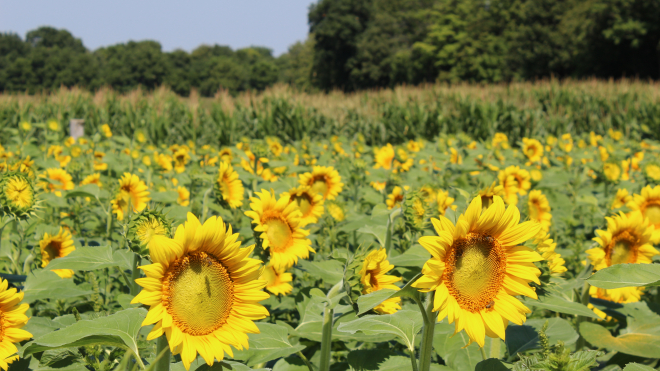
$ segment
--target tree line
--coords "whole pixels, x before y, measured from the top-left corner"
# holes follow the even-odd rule
[[[660,79],[660,1],[636,0],[320,0],[309,8],[309,34],[307,40],[295,43],[283,55],[276,57],[266,47],[252,47],[234,50],[226,46],[203,45],[189,53],[182,50],[164,52],[157,41],[128,42],[90,51],[68,31],[45,27],[28,32],[24,40],[12,33],[0,34],[0,91],[37,93],[65,86],[79,86],[95,90],[105,85],[124,93],[139,86],[145,89],[166,85],[178,94],[186,96],[194,89],[204,96],[211,96],[221,89],[234,93],[252,90],[258,91],[281,81],[303,90],[324,90],[339,89],[347,91],[431,82],[457,82],[492,83],[530,80],[549,77],[570,78],[600,77],[605,78],[635,77],[646,79]]]

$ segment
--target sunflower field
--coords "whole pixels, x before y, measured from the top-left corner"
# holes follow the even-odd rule
[[[655,370],[660,365],[660,143],[651,135],[632,136],[617,130],[522,137],[500,132],[477,138],[462,132],[376,145],[361,134],[284,140],[275,136],[237,138],[232,145],[214,145],[171,136],[166,144],[151,140],[151,133],[139,129],[117,133],[108,123],[88,128],[86,137],[70,138],[62,120],[24,121],[4,128],[0,156],[0,365],[4,371],[77,371],[292,370],[313,371],[344,370],[609,370]]]

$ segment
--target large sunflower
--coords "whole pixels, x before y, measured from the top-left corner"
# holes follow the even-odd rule
[[[39,244],[40,244],[42,267],[46,267],[53,259],[64,257],[68,255],[76,249],[73,242],[70,232],[66,229],[60,228],[57,235],[51,235],[45,233]],[[54,269],[52,271],[62,278],[69,278],[73,276],[74,271],[69,269]]]
[[[539,190],[532,190],[529,194],[527,203],[528,209],[528,215],[531,220],[539,222],[542,226],[541,230],[543,233],[548,232],[551,225],[551,221],[552,217],[551,210],[549,203],[546,196]]]
[[[62,169],[53,168],[49,168],[41,177],[45,179],[39,185],[46,191],[54,193],[58,196],[62,196],[61,191],[66,190],[72,190],[74,186],[71,175]]]
[[[334,200],[336,197],[342,190],[344,184],[341,182],[341,178],[336,170],[332,167],[314,166],[311,173],[308,172],[300,175],[299,180],[299,185],[309,186],[312,190],[321,195],[328,200]]]
[[[383,289],[390,289],[397,290],[400,288],[393,284],[399,282],[401,278],[385,274],[390,271],[395,267],[387,259],[387,252],[383,247],[370,252],[365,259],[360,273],[360,281],[362,285],[362,294],[368,294]],[[401,298],[397,297],[386,300],[374,308],[375,311],[384,314],[390,314],[394,313],[400,309]]]
[[[324,212],[324,197],[316,193],[308,186],[300,186],[289,191],[290,202],[296,204],[302,215],[301,218],[300,226],[303,227],[309,224],[316,223],[323,214]]]
[[[655,229],[660,229],[660,186],[650,187],[652,186],[646,186],[641,191],[641,195],[634,194],[632,200],[625,205],[632,210],[639,210],[644,217],[649,219],[650,224],[654,226]]]
[[[528,190],[531,188],[530,175],[528,171],[517,166],[510,166],[499,172],[498,177],[500,184],[503,188],[504,194],[504,199],[507,204],[517,204],[518,200],[518,195],[526,195]]]
[[[248,333],[260,333],[253,321],[269,316],[268,310],[258,303],[270,296],[262,290],[267,281],[258,280],[262,269],[260,260],[249,258],[254,247],[241,248],[237,233],[233,235],[231,226],[225,224],[221,218],[211,217],[202,226],[196,217],[189,213],[186,223],[178,227],[173,239],[156,235],[149,247],[153,264],[140,267],[147,277],[135,280],[144,289],[131,301],[151,307],[141,326],[155,325],[146,339],[151,340],[166,335],[173,354],[179,354],[187,370],[199,352],[208,365],[224,358],[224,354],[233,355],[230,345],[238,349],[248,348]]]
[[[394,149],[391,144],[388,144],[379,149],[375,149],[375,160],[376,164],[375,164],[374,168],[378,169],[379,168],[388,169],[388,170],[392,168],[392,164],[395,157],[395,153]]]
[[[133,212],[139,212],[145,209],[147,203],[150,199],[146,184],[135,175],[128,173],[124,173],[124,176],[119,181],[120,188],[115,197],[111,202],[113,213],[117,214],[117,218],[120,222],[128,212],[130,207]]]
[[[272,265],[268,264],[263,271],[261,275],[260,279],[267,281],[266,290],[270,292],[275,295],[285,295],[290,294],[293,288],[290,283],[293,278],[291,273],[286,272],[282,269],[275,269]]]
[[[3,279],[0,283],[0,368],[6,371],[9,364],[19,359],[17,348],[15,344],[32,338],[32,334],[26,331],[21,329],[28,321],[28,317],[24,314],[29,308],[29,304],[19,304],[23,297],[25,292],[17,292],[17,288],[12,288],[8,289],[8,281]]]
[[[298,258],[308,259],[309,252],[315,252],[311,247],[311,241],[306,237],[310,232],[301,228],[301,214],[296,205],[290,202],[289,194],[285,193],[277,200],[274,193],[263,190],[255,193],[258,197],[252,197],[250,206],[252,210],[246,211],[245,215],[253,219],[253,229],[258,236],[264,249],[269,248],[271,256],[270,263],[275,269],[287,269],[297,263]]]
[[[513,204],[506,208],[501,198],[495,195],[493,205],[482,211],[481,196],[473,199],[465,213],[459,217],[456,226],[444,216],[432,221],[438,236],[426,236],[419,239],[420,244],[431,253],[432,257],[425,264],[422,271],[423,276],[412,285],[424,292],[435,291],[434,310],[438,312],[438,321],[448,317],[449,323],[456,322],[455,331],[465,330],[471,340],[484,347],[485,336],[505,339],[505,329],[509,321],[521,325],[526,321],[525,313],[532,312],[514,296],[523,295],[536,299],[537,295],[528,282],[540,283],[538,277],[541,273],[532,262],[544,260],[539,254],[526,247],[520,245],[537,234],[541,226],[536,222],[530,221],[519,224],[520,216],[518,209]]]
[[[595,271],[617,264],[633,263],[651,263],[653,256],[659,253],[651,244],[660,241],[660,232],[654,233],[654,228],[640,211],[634,211],[626,215],[622,212],[612,217],[606,217],[607,223],[607,230],[596,230],[597,236],[593,240],[597,242],[599,246],[586,251]],[[616,289],[596,289],[594,296],[616,302],[627,302],[639,300],[640,291],[636,286]]]
[[[244,193],[244,188],[242,182],[239,178],[238,173],[233,168],[229,162],[223,160],[220,164],[219,169],[218,176],[214,185],[214,192],[219,203],[223,203],[234,209],[243,205]]]

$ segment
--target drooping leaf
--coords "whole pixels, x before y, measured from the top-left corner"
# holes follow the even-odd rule
[[[552,294],[545,296],[539,296],[539,300],[536,300],[525,297],[522,301],[525,305],[561,313],[573,315],[579,315],[596,319],[599,318],[594,312],[584,305],[570,301],[556,294]]]
[[[138,362],[142,363],[139,357],[137,338],[142,322],[146,316],[147,311],[142,308],[135,308],[121,311],[109,316],[97,318],[93,320],[82,320],[62,329],[45,334],[31,341],[23,350],[23,357],[39,352],[47,350],[100,344],[108,346],[113,346],[131,350],[137,356]]]
[[[305,349],[305,345],[293,345],[288,338],[289,332],[288,328],[280,325],[265,323],[256,323],[261,333],[257,334],[249,334],[249,349],[239,350],[234,352],[234,359],[245,361],[249,367],[250,366],[270,361],[278,358],[285,357],[302,350]]]
[[[360,331],[368,335],[387,334],[394,334],[410,349],[414,349],[415,339],[423,324],[422,316],[419,311],[405,310],[400,310],[394,314],[382,315],[368,315],[349,322],[342,323],[338,328],[338,331],[345,332],[353,334]]]
[[[555,344],[560,341],[567,345],[575,343],[579,336],[572,326],[567,320],[560,318],[551,318],[547,319],[535,319],[529,320],[521,326],[513,324],[509,325],[506,330],[506,344],[510,354],[515,354],[530,349],[540,348],[538,333],[547,320],[548,324],[546,333],[551,344]]]
[[[508,371],[510,368],[498,359],[490,358],[491,359],[484,360],[478,363],[475,368],[475,371]]]
[[[301,259],[299,262],[300,267],[311,275],[320,279],[328,285],[333,285],[343,279],[344,269],[344,265],[340,262],[336,260],[315,261],[313,262]]]
[[[637,363],[628,363],[623,370],[624,371],[655,371],[657,370],[653,368],[648,366]]]
[[[617,264],[600,270],[587,279],[590,284],[597,287],[605,289],[612,289],[625,287],[656,286],[660,285],[660,264]]]
[[[360,296],[357,301],[359,310],[358,315],[364,314],[365,313],[377,306],[384,301],[390,298],[398,290],[387,289],[383,289],[364,295]]]
[[[127,262],[124,255],[126,250],[117,250],[114,254],[111,246],[108,245],[104,246],[87,246],[76,249],[68,255],[64,257],[55,259],[50,262],[47,269],[70,269],[80,271],[89,271],[116,266],[120,266],[123,269],[130,269],[130,265],[126,265]]]
[[[431,257],[430,253],[420,245],[416,244],[402,254],[394,257],[389,258],[390,263],[395,266],[412,267],[422,267],[426,261]]]

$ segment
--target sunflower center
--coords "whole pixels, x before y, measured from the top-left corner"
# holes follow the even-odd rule
[[[60,256],[61,244],[59,241],[52,241],[43,249],[42,254],[42,262],[46,264],[46,265],[52,260]]]
[[[288,246],[290,241],[292,237],[292,232],[290,227],[288,223],[280,218],[273,218],[269,219],[264,223],[267,227],[266,233],[269,240],[270,245],[273,251],[280,251],[284,250]]]
[[[312,190],[317,193],[325,196],[328,190],[328,187],[324,177],[320,177],[315,179],[311,187]]]
[[[651,204],[646,207],[645,212],[646,216],[652,224],[656,225],[660,224],[660,204]]]
[[[606,260],[609,266],[617,264],[634,263],[637,259],[637,252],[636,246],[637,239],[627,231],[625,231],[614,237],[607,250],[606,251]]]
[[[226,267],[215,257],[204,252],[192,252],[175,261],[167,271],[164,282],[165,305],[174,322],[184,333],[196,336],[205,335],[211,333],[226,323],[231,311],[233,304],[234,284],[230,277]]]
[[[305,193],[302,193],[304,194],[294,196],[293,199],[296,203],[303,216],[307,216],[310,212],[312,208],[312,201],[309,195]]]
[[[487,307],[493,301],[503,284],[506,266],[506,259],[504,251],[498,241],[489,236],[471,233],[464,238],[456,240],[452,249],[448,252],[446,266],[443,276],[450,293],[457,301],[460,307],[475,313]]]

